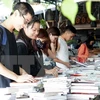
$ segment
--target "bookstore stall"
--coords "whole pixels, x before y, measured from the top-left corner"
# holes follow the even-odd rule
[[[9,88],[1,88],[0,91],[0,97],[4,98],[1,100],[100,100],[100,99],[99,97],[100,93],[100,58],[99,54],[97,55],[92,56],[94,57],[88,58],[88,61],[84,63],[82,63],[72,60],[74,61],[70,61],[72,66],[73,67],[69,70],[62,72],[60,70],[59,75],[60,76],[56,77],[56,78],[50,75],[46,75],[45,77],[37,77],[38,82],[34,83],[11,83]],[[99,98],[99,99],[97,99],[95,98]]]

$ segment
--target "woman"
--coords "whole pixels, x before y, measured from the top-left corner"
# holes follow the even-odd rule
[[[21,60],[22,61],[25,63],[26,61],[26,66],[24,63],[23,69],[25,69],[28,73],[32,73],[30,74],[36,77],[37,76],[44,76],[46,72],[44,68],[42,63],[43,63],[42,59],[40,58],[42,58],[42,54],[41,53],[39,49],[39,51],[36,49],[34,49],[37,48],[36,46],[36,42],[35,39],[36,41],[37,36],[39,33],[40,26],[40,22],[37,20],[35,19],[33,20],[22,29],[19,33],[17,39],[17,43],[19,58],[18,57],[19,61],[19,64]],[[34,48],[33,48],[32,44],[32,40],[35,41],[35,45],[34,43],[35,47],[35,48]],[[28,61],[29,62],[29,58],[31,61],[29,66],[27,66]],[[25,70],[24,72],[26,73]]]
[[[86,62],[86,61],[89,56],[89,50],[87,46],[87,45],[89,42],[87,37],[83,38],[85,37],[81,37],[81,42],[79,47],[78,50],[77,60],[82,63]],[[88,42],[87,43],[87,41],[88,41]]]
[[[47,29],[47,32],[49,36],[51,43],[50,44],[50,48],[53,53],[56,54],[56,52],[58,44],[58,37],[60,36],[60,32],[58,28],[56,27],[51,27]]]
[[[45,67],[45,72],[46,72],[46,74],[51,74],[56,77],[58,76],[58,68],[57,67],[55,67],[55,63],[49,59],[49,63],[47,65],[45,60],[46,60],[46,58],[48,58],[49,56],[48,50],[50,46],[50,40],[48,35],[45,29],[41,29],[39,31],[38,37],[37,37],[36,42],[35,41],[33,41],[33,46],[35,48],[35,50],[41,52],[42,53],[43,61],[44,63],[43,64],[44,67]],[[54,63],[54,65],[50,65],[51,63],[53,64]],[[35,46],[36,43],[36,46]],[[36,48],[36,47],[38,47]],[[42,52],[41,51],[42,51]],[[53,62],[53,63],[52,62]],[[55,68],[54,67],[55,67]]]
[[[40,23],[39,20],[34,19],[29,23],[22,29],[20,31],[17,37],[17,42],[18,54],[21,55],[27,55],[31,54],[32,50],[31,52],[32,49],[31,39],[32,41],[32,39],[36,39],[39,32],[40,27]]]
[[[78,61],[83,63],[86,62],[86,61],[89,56],[89,51],[87,46],[86,43],[82,43],[78,49],[78,58],[77,56]]]
[[[39,69],[37,69],[37,67],[37,65],[35,69],[35,67],[34,66],[36,62],[35,61],[34,51],[32,45],[31,41],[33,40],[31,39],[36,39],[39,32],[40,27],[40,23],[39,20],[34,19],[22,29],[21,30],[18,35],[17,37],[17,41],[15,42],[17,42],[18,54],[18,59],[19,63],[20,63],[24,62],[25,64],[20,66],[24,67],[23,68],[23,72],[26,73],[31,73],[32,75],[31,70],[32,68],[30,67],[34,67],[35,70],[33,74],[33,76],[36,76],[37,73],[36,68],[38,71]],[[31,61],[29,65],[28,64],[30,58],[30,62]],[[44,70],[43,73],[44,75]]]

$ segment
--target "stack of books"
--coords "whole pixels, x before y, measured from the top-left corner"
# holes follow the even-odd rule
[[[68,94],[68,100],[88,100],[92,99],[97,95],[99,94],[98,85],[97,87],[94,83],[86,82],[79,82],[75,83],[72,83],[71,88],[70,94]]]
[[[95,95],[89,94],[67,94],[67,100],[93,100],[95,97]]]
[[[54,92],[44,93],[46,92],[42,93],[32,93],[28,94],[30,95],[30,98],[34,98],[30,100],[67,100],[67,96],[66,95],[62,95],[58,93]]]
[[[68,77],[59,77],[55,78],[51,78],[45,79],[43,81],[43,86],[45,90],[45,92],[67,92],[65,93],[69,92],[69,87],[71,84],[71,80],[69,79],[66,78]]]

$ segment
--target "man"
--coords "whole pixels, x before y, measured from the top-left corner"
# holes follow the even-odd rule
[[[16,29],[18,31],[31,21],[34,15],[34,12],[32,8],[29,3],[24,2],[20,2],[18,3],[13,7],[13,11],[11,15],[1,24],[0,31],[0,59],[1,63],[0,61],[0,87],[9,87],[10,81],[13,80],[17,82],[33,82],[34,80],[34,78],[30,75],[26,74],[28,75],[19,75],[15,73],[14,74],[13,69],[17,71],[18,74],[19,69],[18,68],[20,67],[17,67],[17,56],[16,57],[17,53],[17,47],[15,37],[13,33],[13,30]],[[2,37],[4,33],[3,29],[4,29],[6,33],[6,37],[7,37],[5,42],[4,44],[4,40],[2,44],[2,40],[1,36]],[[24,74],[23,70],[20,70],[20,73]],[[16,65],[16,67],[13,68],[13,65]],[[2,52],[2,48],[4,48],[3,50]]]
[[[69,61],[69,57],[68,50],[67,41],[72,40],[76,33],[76,30],[73,26],[69,25],[67,26],[66,26],[64,30],[60,36],[59,35],[58,41],[57,54],[58,55],[56,55],[58,59],[62,60],[62,61],[66,63],[64,64],[62,64],[57,62],[56,65],[61,68],[65,70],[63,71],[69,70],[67,69],[71,67]]]

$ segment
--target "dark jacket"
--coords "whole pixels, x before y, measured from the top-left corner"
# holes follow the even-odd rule
[[[23,63],[24,61],[25,65],[27,65],[28,61],[29,63],[29,58],[31,61],[30,62],[30,66],[24,66],[22,66],[24,70],[25,68],[26,72],[27,72],[35,77],[38,76],[39,77],[40,76],[44,76],[45,75],[45,71],[43,65],[43,59],[42,52],[39,50],[34,50],[34,47],[32,50],[28,50],[28,48],[24,41],[22,40],[24,42],[17,42],[18,54],[20,56],[24,56],[22,57],[18,57],[18,59],[23,58],[19,61],[24,60]]]

